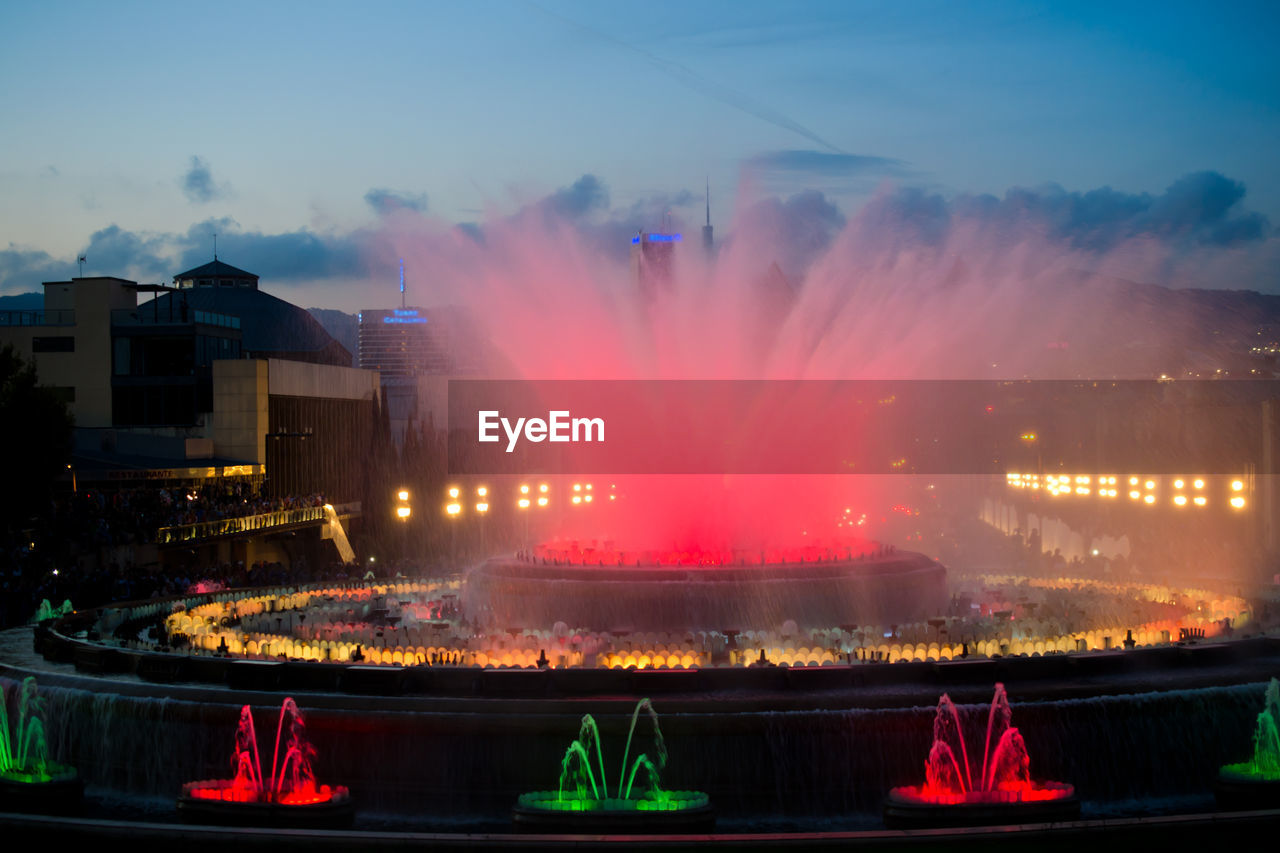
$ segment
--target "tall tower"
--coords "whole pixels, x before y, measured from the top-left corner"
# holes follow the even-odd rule
[[[702,227],[703,248],[709,253],[713,247],[713,227],[710,220],[709,199],[709,178],[708,176],[706,188],[706,224]]]

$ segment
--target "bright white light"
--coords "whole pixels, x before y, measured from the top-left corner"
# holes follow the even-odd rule
[[[1242,491],[1244,487],[1243,481],[1237,479],[1231,482],[1231,490],[1237,492]]]
[[[460,492],[457,487],[452,487],[448,489],[448,494],[450,498],[455,498],[455,499],[459,496]]]
[[[447,505],[446,508],[446,512],[451,516],[455,516],[461,513],[461,505],[455,502]]]
[[[396,513],[399,518],[404,519],[408,518],[411,514],[411,508],[407,506],[402,506],[397,508]]]
[[[1174,503],[1178,506],[1184,506],[1187,502],[1186,496],[1182,495],[1178,495],[1173,498]]]
[[[1245,499],[1241,496],[1232,496],[1230,500],[1230,505],[1236,509],[1242,509],[1245,505]]]
[[[408,490],[404,489],[400,489],[397,494],[397,499],[403,502],[409,500],[409,494]]]

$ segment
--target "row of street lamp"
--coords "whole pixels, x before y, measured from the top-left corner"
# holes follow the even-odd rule
[[[531,506],[548,507],[550,500],[550,485],[544,482],[535,487],[529,484],[523,484],[519,486],[516,506],[522,510],[528,510]],[[459,517],[463,512],[462,488],[451,486],[446,490],[447,500],[444,505],[444,513],[451,518]],[[593,503],[595,494],[593,483],[573,483],[570,504],[577,506]],[[401,488],[396,493],[397,503],[395,514],[400,521],[407,521],[412,515],[409,489]],[[489,489],[485,486],[477,486],[475,492],[474,511],[482,515],[489,511]],[[617,495],[609,494],[609,500],[615,500]]]

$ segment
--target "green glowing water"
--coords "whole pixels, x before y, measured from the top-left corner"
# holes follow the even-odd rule
[[[41,600],[41,602],[33,619],[34,622],[42,622],[50,619],[59,618],[73,612],[74,608],[69,600],[65,600],[59,607],[54,608],[48,599]]]
[[[47,782],[52,778],[47,753],[47,747],[42,719],[43,701],[37,692],[34,677],[26,677],[17,691],[16,711],[13,726],[9,723],[8,700],[0,702],[0,771],[6,778],[24,782]]]
[[[1251,760],[1222,767],[1223,774],[1261,781],[1280,781],[1280,680],[1273,678],[1269,684],[1265,694],[1263,711],[1258,715],[1254,736],[1254,753]]]
[[[577,738],[569,746],[561,763],[559,786],[554,802],[561,805],[548,806],[546,798],[538,794],[537,807],[571,811],[595,810],[601,808],[626,808],[638,810],[672,810],[663,804],[673,803],[670,793],[662,790],[659,774],[667,759],[665,744],[652,703],[646,698],[639,701],[633,712],[616,788],[612,798],[609,792],[598,727],[592,715],[584,715]],[[641,709],[647,710],[653,725],[655,761],[644,753],[638,755],[628,771],[629,753]],[[643,780],[647,785],[639,797],[633,797],[636,778],[642,768],[646,771]],[[595,753],[595,768],[592,759],[592,749]]]

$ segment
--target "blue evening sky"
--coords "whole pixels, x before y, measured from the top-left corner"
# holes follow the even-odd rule
[[[593,174],[607,191],[610,210],[625,210],[655,197],[683,198],[682,215],[697,225],[704,179],[711,182],[713,219],[726,233],[741,193],[783,196],[818,189],[848,217],[886,182],[951,197],[1056,183],[1070,193],[1099,189],[1157,196],[1186,174],[1212,170],[1245,187],[1239,208],[1280,223],[1280,4],[1273,2],[1161,3],[746,2],[739,0],[620,2],[481,0],[475,2],[245,3],[91,2],[6,3],[0,19],[0,294],[36,290],[42,278],[74,274],[76,255],[93,248],[86,274],[149,273],[129,252],[182,259],[182,236],[209,220],[233,219],[223,258],[235,264],[234,233],[340,235],[376,226],[379,196],[454,223],[505,214]],[[114,225],[110,252],[100,233]]]

